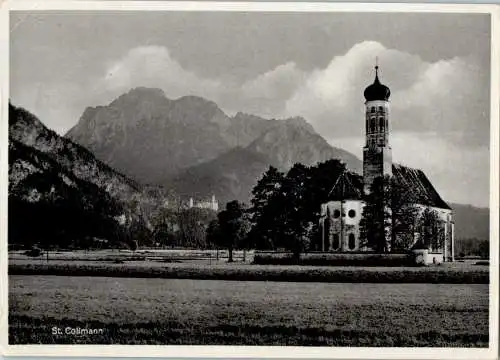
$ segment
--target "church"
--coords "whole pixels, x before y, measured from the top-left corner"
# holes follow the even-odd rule
[[[346,171],[336,179],[325,203],[321,205],[320,229],[322,251],[333,252],[358,252],[373,251],[361,241],[360,224],[366,197],[375,179],[388,176],[412,195],[412,202],[417,213],[416,218],[421,217],[425,210],[431,211],[435,214],[442,239],[438,248],[419,248],[426,256],[425,263],[433,262],[454,261],[454,226],[452,209],[448,205],[439,195],[425,174],[420,170],[393,163],[390,141],[390,89],[379,81],[378,64],[375,68],[375,78],[373,83],[364,90],[365,104],[365,143],[363,149],[363,166],[362,183],[353,179],[356,175]],[[407,250],[415,249],[415,245],[419,243],[421,233],[415,232],[409,235],[411,244]]]

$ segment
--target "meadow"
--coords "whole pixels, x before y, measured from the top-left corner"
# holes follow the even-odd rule
[[[461,346],[488,347],[488,284],[379,284],[270,282],[227,281],[172,279],[9,275],[9,344],[41,343],[144,344],[220,344],[245,345],[358,346]],[[96,335],[52,335],[52,327],[102,328],[104,333]]]
[[[144,260],[138,261],[122,261],[118,263],[111,261],[68,260],[52,260],[48,262],[41,260],[9,260],[9,275],[50,275],[73,276],[96,276],[142,278],[187,279],[248,281],[320,282],[331,283],[440,283],[463,284],[489,284],[489,270],[487,265],[445,264],[440,266],[418,267],[355,267],[351,266],[339,267],[326,266],[268,265],[259,265],[240,263],[208,263],[204,261],[187,261],[176,263]]]

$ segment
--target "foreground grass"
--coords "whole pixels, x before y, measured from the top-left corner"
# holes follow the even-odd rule
[[[414,284],[346,284],[242,282],[184,280],[107,278],[103,277],[9,276],[9,343],[14,344],[44,343],[121,344],[211,344],[244,345],[359,346],[445,346],[488,347],[488,285]],[[53,335],[51,329],[55,326],[60,327],[103,328],[103,334],[82,336]]]
[[[53,275],[76,276],[92,276],[148,278],[221,280],[256,281],[314,282],[345,283],[433,283],[466,284],[489,284],[489,271],[487,266],[466,266],[404,267],[329,267],[307,266],[283,266],[236,264],[218,264],[214,265],[190,263],[170,264],[154,262],[131,262],[120,264],[83,261],[49,261],[48,263],[40,262],[9,263],[9,275]]]

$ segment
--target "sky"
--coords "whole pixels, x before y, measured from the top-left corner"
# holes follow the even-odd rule
[[[302,115],[331,145],[344,148],[361,158],[364,141],[364,88],[373,82],[375,60],[378,56],[380,80],[391,89],[391,145],[395,162],[422,169],[446,201],[488,206],[489,197],[490,17],[482,14],[394,13],[351,13],[163,12],[12,12],[10,20],[10,97],[13,104],[23,107],[37,115],[45,125],[62,135],[75,125],[86,107],[107,104],[120,95],[137,86],[161,88],[171,100],[186,95],[198,95],[214,101],[230,116],[239,111],[277,119]]]

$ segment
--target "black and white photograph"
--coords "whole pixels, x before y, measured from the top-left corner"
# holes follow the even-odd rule
[[[4,309],[8,312],[6,345],[16,348],[27,345],[187,345],[325,349],[356,348],[399,348],[475,350],[474,358],[496,358],[498,338],[498,216],[498,172],[498,104],[495,13],[490,5],[418,11],[400,5],[399,11],[373,5],[373,10],[337,8],[334,3],[302,6],[285,3],[191,4],[157,2],[149,8],[117,2],[112,6],[48,7],[38,2],[8,9],[8,84],[3,95],[2,139],[4,232],[6,281]]]

